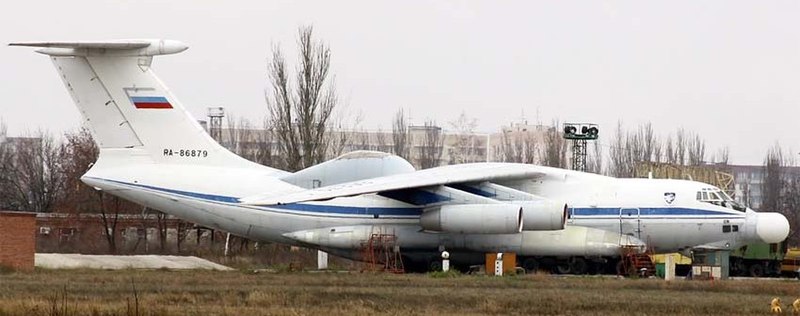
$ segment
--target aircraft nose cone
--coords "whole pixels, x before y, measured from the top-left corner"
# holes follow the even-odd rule
[[[758,218],[756,226],[756,234],[764,243],[777,243],[786,239],[789,233],[790,228],[789,223],[786,217],[779,213],[758,213]]]

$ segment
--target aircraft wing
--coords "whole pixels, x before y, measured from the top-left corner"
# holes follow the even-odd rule
[[[414,172],[344,183],[277,196],[270,194],[247,197],[240,199],[241,203],[255,205],[276,205],[302,202],[315,201],[395,190],[427,187],[461,183],[504,180],[509,180],[540,177],[545,175],[540,170],[530,165],[503,163],[478,163],[476,164],[468,164],[452,165],[416,171]]]

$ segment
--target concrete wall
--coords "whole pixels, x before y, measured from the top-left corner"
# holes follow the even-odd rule
[[[34,258],[36,242],[36,213],[4,212],[0,211],[0,265],[10,267],[14,269],[25,271],[33,270],[34,266]]]

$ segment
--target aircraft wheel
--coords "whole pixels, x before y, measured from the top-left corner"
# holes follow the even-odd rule
[[[570,264],[570,269],[573,274],[580,275],[586,274],[588,271],[588,264],[584,258],[580,257],[573,257]]]
[[[571,267],[569,263],[565,261],[563,262],[558,262],[555,267],[555,272],[558,274],[567,274],[571,273]]]
[[[527,258],[523,260],[522,264],[522,268],[523,268],[529,273],[535,273],[539,268],[539,261],[534,258]]]
[[[749,273],[751,277],[762,277],[764,274],[764,267],[759,264],[754,264],[749,267]]]

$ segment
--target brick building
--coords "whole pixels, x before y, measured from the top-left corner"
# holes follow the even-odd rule
[[[191,251],[198,247],[205,247],[216,241],[224,241],[225,235],[220,231],[215,232],[178,219],[172,216],[159,217],[154,214],[110,214],[106,224],[100,214],[41,213],[36,217],[37,233],[36,247],[37,252],[48,253],[66,253],[107,254],[113,251],[110,247],[106,230],[114,233],[115,254],[177,253],[181,251]]]
[[[28,271],[33,270],[36,244],[36,213],[11,212],[0,211],[0,265],[12,268],[17,270]]]

